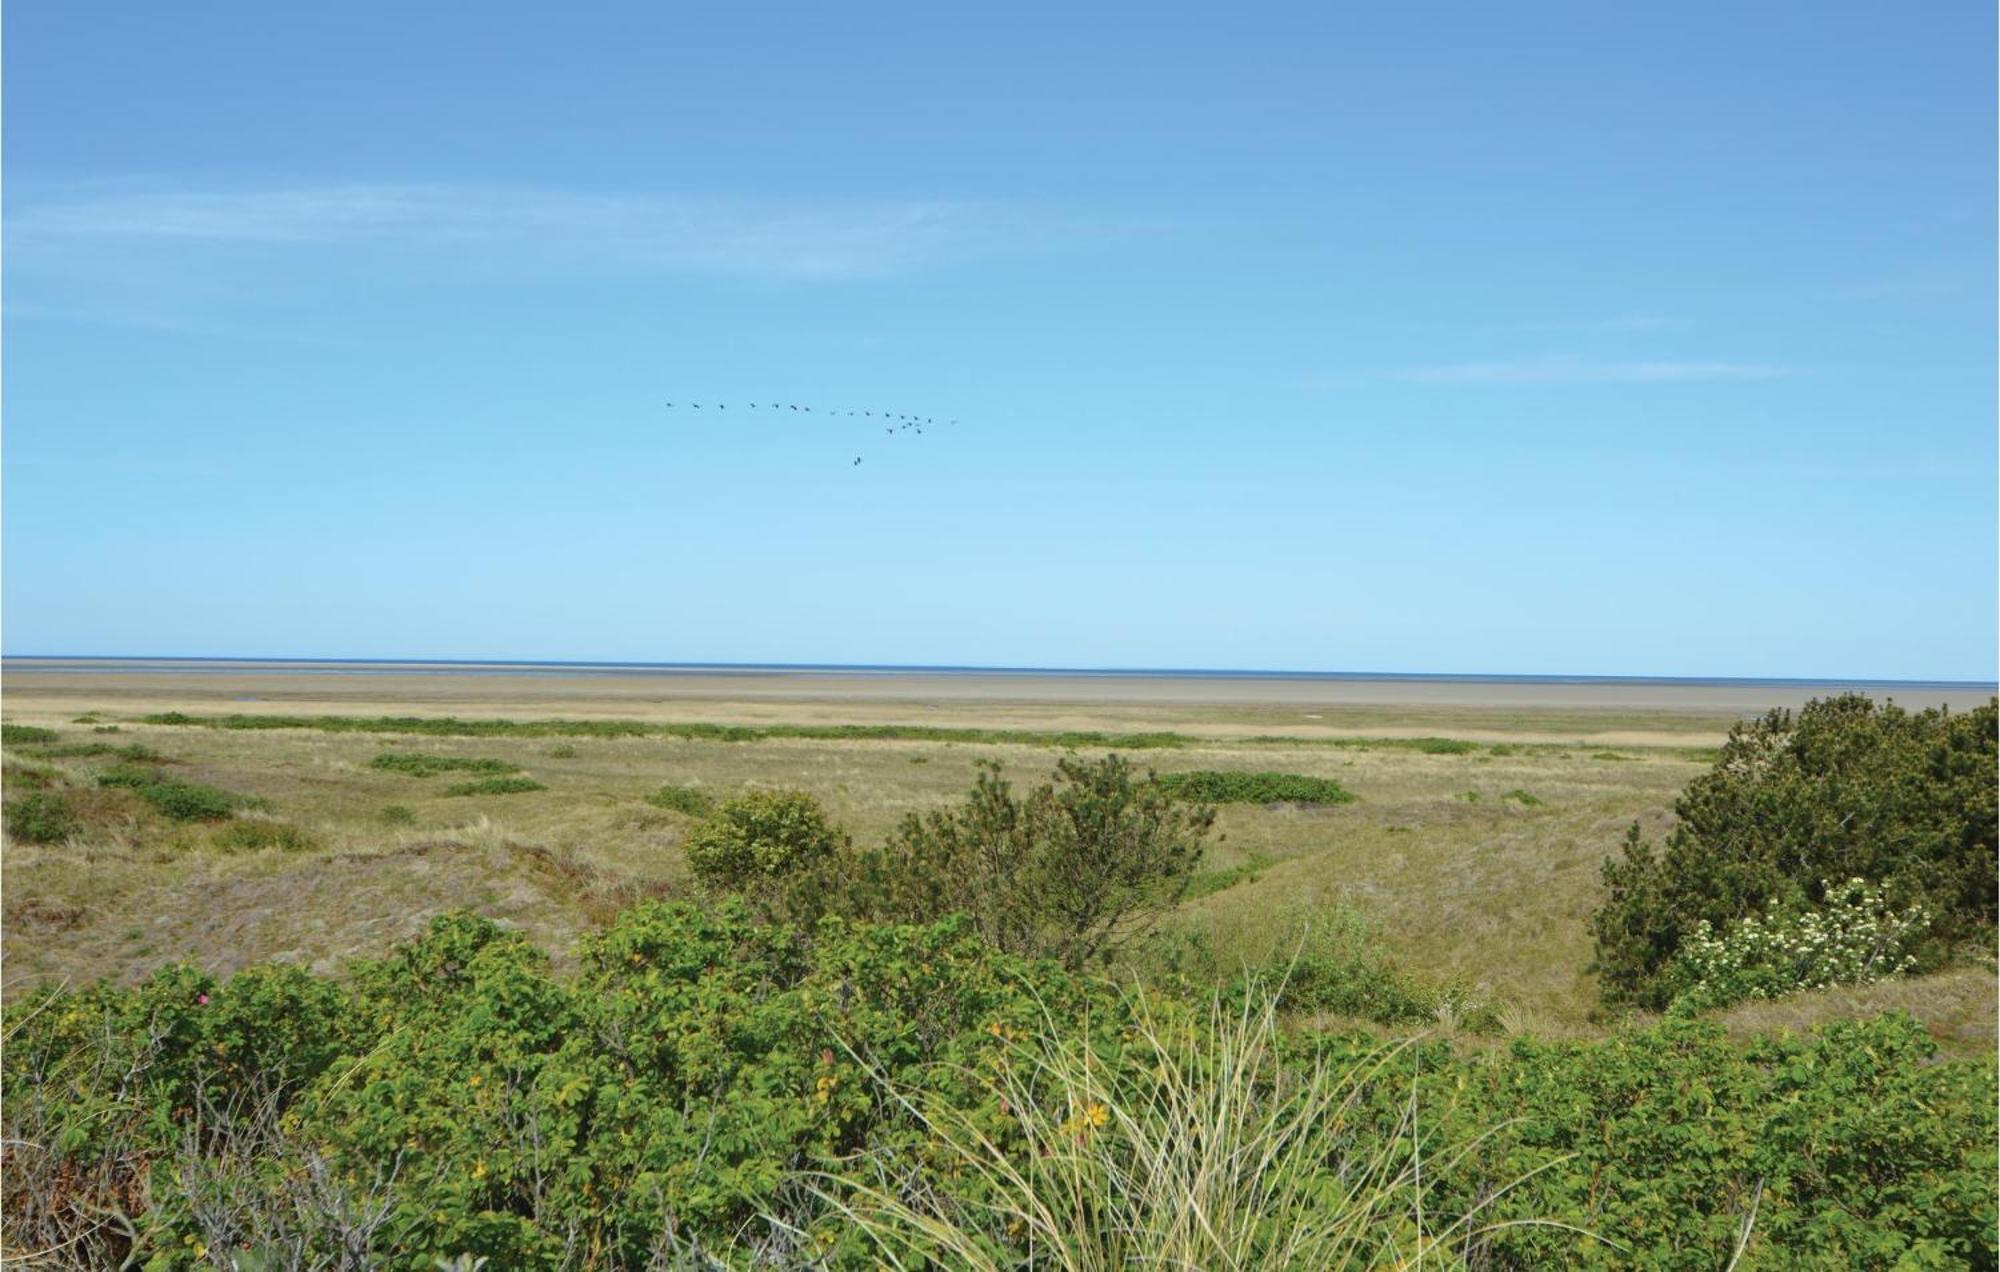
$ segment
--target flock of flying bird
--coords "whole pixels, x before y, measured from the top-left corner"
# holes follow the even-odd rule
[[[936,422],[933,418],[885,411],[879,412],[863,410],[824,410],[818,413],[831,417],[863,417],[883,420],[886,434],[892,435],[911,430],[920,436],[926,426],[935,426]],[[785,403],[766,403],[762,405],[752,402],[747,404],[747,409],[788,410],[795,412],[814,413],[814,407]],[[701,403],[687,403],[688,409],[704,409]],[[714,410],[728,410],[727,404],[714,404]],[[850,466],[858,466],[864,461],[857,455]],[[677,403],[666,402],[668,409],[677,409]],[[956,424],[958,420],[952,419],[945,423]]]

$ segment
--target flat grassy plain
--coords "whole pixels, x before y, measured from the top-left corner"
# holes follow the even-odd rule
[[[718,799],[761,787],[807,789],[861,842],[882,838],[903,816],[957,800],[986,760],[1021,785],[1045,780],[1061,751],[1043,741],[1004,737],[1084,731],[1173,735],[1128,755],[1159,772],[1274,772],[1334,780],[1355,798],[1347,804],[1223,804],[1202,878],[1165,928],[1205,935],[1223,961],[1281,959],[1302,925],[1340,904],[1361,912],[1401,967],[1426,980],[1458,982],[1493,1000],[1508,1031],[1575,1037],[1602,1031],[1586,920],[1600,897],[1599,865],[1634,820],[1655,836],[1670,823],[1672,801],[1751,702],[1695,698],[1678,708],[1651,689],[1629,701],[1560,694],[1466,701],[1418,684],[1403,701],[1344,701],[1316,686],[1287,698],[1260,681],[1250,690],[1097,686],[1092,701],[1076,685],[905,677],[824,685],[737,677],[703,678],[287,673],[9,672],[5,718],[58,730],[58,743],[7,746],[9,797],[50,778],[76,791],[85,828],[59,843],[7,843],[4,870],[5,991],[106,977],[129,982],[177,958],[223,973],[273,958],[325,971],[414,935],[433,914],[465,905],[518,927],[563,960],[579,934],[636,898],[689,890],[681,843],[691,815],[647,799],[669,785]],[[1992,1050],[1996,979],[1988,968],[1742,1007],[1725,1019],[1738,1029],[1789,1028],[1893,1006],[1915,1013],[1952,1052]],[[246,798],[232,823],[176,822],[95,779],[135,743],[160,755],[162,774]],[[637,736],[542,735],[432,736],[364,723],[372,717],[628,722],[659,731]],[[979,742],[922,737],[673,736],[670,724],[986,730]],[[203,721],[245,713],[352,718],[354,730],[216,728]],[[450,794],[484,773],[524,779],[541,789]],[[300,833],[242,834],[243,822],[278,822]],[[141,723],[165,711],[194,718],[181,724]],[[381,756],[437,757],[443,766]]]

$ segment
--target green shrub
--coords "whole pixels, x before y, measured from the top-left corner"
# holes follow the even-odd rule
[[[216,849],[230,853],[269,850],[296,852],[317,850],[324,845],[317,837],[301,828],[288,823],[258,819],[233,820],[210,835],[209,844]]]
[[[1857,879],[1825,888],[1826,901],[1820,909],[1746,917],[1718,936],[1704,919],[1683,940],[1665,980],[1675,990],[1674,1009],[1690,1013],[1756,998],[1775,998],[1803,990],[1874,982],[1910,971],[1918,962],[1913,950],[1932,920],[1921,904],[1896,913],[1886,905],[1881,891]]]
[[[372,768],[421,778],[448,772],[499,775],[517,772],[519,765],[496,759],[399,752],[377,754],[369,763]]]
[[[714,810],[714,801],[708,794],[698,788],[681,785],[669,784],[646,796],[646,802],[655,806],[697,817],[705,816]]]
[[[724,802],[714,813],[691,829],[682,846],[696,879],[706,887],[720,891],[741,893],[766,914],[784,912],[782,898],[792,894],[801,881],[825,866],[848,845],[847,837],[829,821],[815,799],[803,791],[756,792]],[[671,787],[662,790],[681,802],[662,806],[688,808],[699,793]]]
[[[1524,789],[1517,788],[1506,792],[1500,797],[1504,800],[1511,800],[1525,807],[1540,806],[1543,802],[1539,797]]]
[[[17,842],[43,844],[63,841],[81,830],[81,821],[67,797],[59,791],[37,791],[8,802],[5,806],[5,831]]]
[[[860,860],[853,891],[865,899],[858,909],[905,921],[943,913],[967,913],[988,943],[1014,954],[1055,958],[1074,970],[1105,956],[1146,930],[1183,897],[1203,855],[1215,811],[1175,799],[1151,773],[1139,779],[1128,761],[1115,754],[1093,764],[1070,758],[1059,760],[1054,781],[1017,798],[995,764],[982,764],[974,789],[959,808],[906,818],[883,851]]]
[[[59,741],[59,735],[55,730],[43,727],[14,724],[0,724],[0,744],[17,745],[51,744]]]
[[[1851,693],[1809,703],[1796,717],[1781,710],[1733,729],[1715,768],[1689,785],[1676,804],[1678,823],[1659,849],[1630,830],[1622,858],[1603,865],[1609,897],[1593,917],[1598,969],[1607,999],[1661,1008],[1672,994],[1661,976],[1695,926],[1705,920],[1715,932],[1755,913],[1814,910],[1826,901],[1824,880],[1877,880],[1888,904],[1899,909],[1920,905],[1932,915],[1936,944],[1918,958],[1934,960],[1951,940],[1990,939],[1996,915],[1996,704],[1958,715],[1935,709],[1913,714]]]
[[[565,759],[576,758],[579,753],[575,747],[563,744],[548,749],[545,754],[550,758]]]
[[[229,817],[242,801],[234,795],[206,785],[173,781],[157,781],[137,788],[138,793],[159,812],[173,820],[186,821],[213,821]]]
[[[1440,1266],[1717,1268],[1733,1259],[1764,1266],[1994,1266],[1994,1061],[1942,1062],[1919,1024],[1894,1015],[1738,1045],[1704,1022],[1672,1021],[1606,1038],[1475,1048],[1278,1028],[1267,998],[1195,1003],[1130,993],[992,951],[958,921],[913,928],[825,922],[813,933],[752,923],[739,905],[649,904],[628,911],[582,945],[576,973],[560,977],[525,939],[467,914],[437,918],[423,937],[338,979],[261,966],[224,981],[172,966],[137,986],[24,993],[6,1007],[0,1131],[10,1143],[3,1210],[15,1249],[64,1248],[79,1266],[188,1266],[205,1249],[271,1251],[267,1264],[435,1270],[440,1259],[485,1258],[491,1268],[558,1266],[580,1249],[599,1267],[647,1266],[663,1248],[741,1266],[1127,1266],[1166,1251],[1199,1267],[1316,1266],[1332,1252],[1384,1267],[1424,1249]]]
[[[445,796],[458,797],[525,793],[547,789],[544,784],[526,777],[499,776],[451,785],[444,789]]]
[[[401,826],[414,824],[416,817],[412,809],[402,805],[388,805],[381,809],[379,816],[386,825]]]
[[[1200,770],[1160,775],[1157,779],[1160,787],[1179,797],[1206,803],[1242,803],[1265,804],[1288,802],[1310,805],[1333,805],[1351,802],[1356,798],[1335,779],[1271,772],[1224,772]]]
[[[241,797],[206,785],[183,782],[164,777],[152,770],[120,765],[100,773],[97,778],[99,786],[131,789],[162,815],[181,821],[213,821],[227,818],[248,802]]]

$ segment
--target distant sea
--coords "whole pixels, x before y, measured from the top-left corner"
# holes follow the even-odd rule
[[[1910,688],[1974,691],[1995,689],[1995,681],[1909,680],[1886,678],[1750,677],[1372,672],[1221,668],[1033,667],[971,665],[578,661],[560,660],[487,660],[5,655],[0,666],[7,673],[102,671],[122,673],[233,674],[255,671],[334,676],[376,674],[527,676],[711,675],[992,676],[1152,679],[1223,679],[1334,682],[1408,682],[1464,684],[1738,687]]]

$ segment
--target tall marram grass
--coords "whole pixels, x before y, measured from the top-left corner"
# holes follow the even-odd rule
[[[1469,1246],[1518,1220],[1482,1224],[1479,1213],[1528,1176],[1497,1190],[1468,1214],[1436,1215],[1423,1208],[1426,1175],[1450,1170],[1486,1136],[1459,1145],[1432,1142],[1413,1097],[1392,1136],[1363,1129],[1360,1099],[1402,1047],[1388,1045],[1355,1068],[1283,1058],[1275,995],[1251,996],[1232,1005],[1217,996],[1205,1012],[1162,1016],[1143,993],[1133,995],[1134,1043],[1151,1065],[1108,1064],[1055,1020],[1013,1042],[994,1084],[1001,1094],[999,1121],[903,1088],[872,1067],[873,1081],[925,1127],[938,1155],[920,1175],[910,1164],[871,1160],[813,1178],[818,1198],[866,1237],[886,1265],[901,1267],[1112,1269],[1135,1266],[1216,1269],[1460,1266]]]

